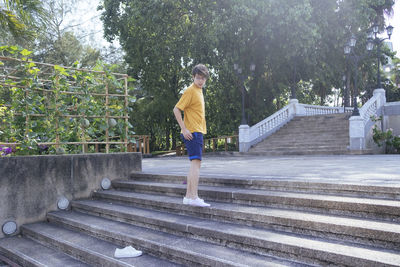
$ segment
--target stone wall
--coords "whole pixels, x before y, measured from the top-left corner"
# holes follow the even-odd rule
[[[387,129],[392,128],[395,135],[400,135],[400,102],[390,102],[385,104],[384,109],[385,119],[384,117],[385,129]]]
[[[114,153],[110,154],[57,155],[47,156],[1,157],[0,159],[0,227],[8,220],[16,222],[18,226],[28,223],[45,220],[47,212],[57,209],[57,201],[63,196],[69,200],[89,197],[93,191],[99,189],[103,178],[109,178],[111,181],[119,178],[128,178],[131,171],[141,171],[141,153]],[[5,236],[0,230],[0,238]]]

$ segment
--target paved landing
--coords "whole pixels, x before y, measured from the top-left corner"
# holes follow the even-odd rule
[[[400,187],[400,155],[331,155],[327,156],[278,156],[274,157],[270,156],[207,156],[203,158],[200,176],[248,177],[264,179],[262,178],[317,182],[340,183],[391,186]],[[190,162],[186,156],[182,157],[144,158],[142,168],[143,172],[163,174],[167,174],[186,175],[189,168]]]

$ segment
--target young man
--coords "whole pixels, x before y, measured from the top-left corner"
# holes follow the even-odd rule
[[[199,175],[202,157],[203,135],[207,133],[205,115],[205,106],[202,88],[204,86],[209,74],[207,67],[201,64],[197,64],[192,70],[193,82],[191,86],[186,90],[176,105],[173,110],[176,119],[181,129],[181,136],[184,142],[188,152],[189,158],[191,162],[189,172],[187,178],[187,188],[185,197],[183,199],[183,204],[204,207],[208,207],[211,205],[204,202],[204,200],[198,197],[198,191]],[[182,120],[182,111],[184,111],[184,120]]]

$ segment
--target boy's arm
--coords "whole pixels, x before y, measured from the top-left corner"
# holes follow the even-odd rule
[[[182,119],[182,114],[181,110],[176,107],[174,107],[173,112],[178,123],[182,131],[182,133],[185,139],[190,140],[192,140],[193,137],[191,133],[186,127],[183,120]]]

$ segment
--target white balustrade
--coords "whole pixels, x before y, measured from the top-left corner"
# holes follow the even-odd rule
[[[367,138],[372,138],[368,134],[374,123],[371,119],[372,116],[380,116],[382,113],[382,107],[386,104],[385,89],[375,89],[373,95],[373,97],[367,101],[359,111],[360,116],[352,116],[349,121],[350,121],[350,128],[349,132],[350,138],[350,150],[362,150],[366,149],[366,145],[368,142]]]
[[[259,142],[274,132],[286,123],[291,119],[289,110],[291,106],[291,104],[290,104],[262,121],[251,127],[250,128],[250,139],[251,137],[250,145],[253,145]]]
[[[309,116],[319,115],[336,114],[345,112],[343,107],[337,107],[319,106],[315,105],[299,104],[302,105],[304,107],[306,114],[304,115]]]
[[[378,97],[379,96],[375,95],[366,103],[364,105],[359,111],[362,118],[365,124],[369,123],[368,122],[371,118],[371,116],[375,116],[377,112],[378,108]]]

